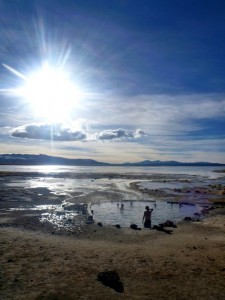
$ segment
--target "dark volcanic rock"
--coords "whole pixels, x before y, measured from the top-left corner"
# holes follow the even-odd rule
[[[117,292],[122,293],[124,292],[124,288],[119,276],[117,272],[115,271],[107,271],[103,272],[100,272],[97,277],[98,281],[102,282],[104,285],[112,288]]]

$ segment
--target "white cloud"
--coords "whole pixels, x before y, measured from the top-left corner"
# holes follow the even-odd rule
[[[91,103],[91,113],[88,117],[95,116],[95,121],[102,126],[112,126],[116,124],[121,128],[136,127],[140,127],[145,131],[149,132],[150,135],[155,134],[174,134],[193,131],[197,131],[202,128],[198,121],[205,120],[212,120],[216,118],[225,118],[225,96],[210,94],[207,95],[199,94],[193,95],[142,95],[126,97],[113,97],[103,98],[97,101]],[[98,110],[100,106],[102,109]]]
[[[115,130],[106,130],[99,133],[98,132],[97,139],[104,141],[116,140],[129,139],[139,138],[140,137],[148,135],[143,131],[139,129],[138,129],[135,131],[128,131],[124,129],[117,129]]]
[[[12,131],[11,135],[14,137],[43,140],[65,141],[80,141],[86,140],[87,136],[86,135],[83,131],[73,130],[71,128],[65,127],[61,124],[54,124],[54,127],[49,124],[29,124],[27,125],[21,126],[14,129]]]

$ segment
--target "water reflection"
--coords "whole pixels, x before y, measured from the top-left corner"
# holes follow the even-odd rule
[[[48,223],[52,224],[55,228],[67,230],[76,228],[85,224],[83,220],[77,217],[79,216],[79,212],[70,212],[56,211],[54,212],[47,212],[42,214],[40,218],[40,222],[45,223],[47,222]]]
[[[23,206],[14,208],[10,208],[9,211],[34,211],[32,212],[38,211],[40,214],[39,221],[45,225],[51,225],[54,229],[59,230],[61,229],[66,230],[73,230],[80,231],[82,226],[86,223],[86,205],[82,204],[73,204],[65,201],[62,205],[45,205],[27,206]]]
[[[222,166],[219,167],[215,166],[194,167],[188,166],[172,167],[166,166],[162,167],[156,166],[158,167],[139,167],[131,166],[133,167],[123,166],[108,166],[110,167],[104,166],[73,166],[51,165],[29,166],[1,165],[0,168],[1,171],[20,172],[39,172],[47,174],[52,173],[106,173],[129,174],[171,174],[175,175],[180,174],[187,174],[191,176],[194,175],[206,177],[210,178],[214,178],[224,177],[224,173],[217,173],[213,170],[221,170],[225,168]]]
[[[152,218],[152,225],[157,224],[170,220],[174,222],[177,222],[181,220],[185,217],[194,217],[194,213],[198,210],[195,205],[185,205],[179,206],[178,204],[174,204],[168,203],[164,201],[153,202],[139,201],[131,200],[133,201],[125,201],[119,205],[115,202],[111,202],[97,203],[91,205],[91,208],[94,212],[94,218],[96,222],[102,222],[103,224],[110,225],[120,224],[121,226],[128,227],[133,223],[137,224],[138,226],[142,226],[142,219],[146,204],[153,209]]]

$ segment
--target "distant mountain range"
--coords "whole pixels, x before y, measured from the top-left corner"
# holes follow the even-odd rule
[[[133,163],[127,162],[119,164],[112,164],[98,161],[90,159],[69,159],[60,157],[56,157],[40,154],[41,155],[19,154],[0,154],[0,165],[56,165],[79,166],[145,166],[143,167],[152,166],[225,166],[225,164],[205,162],[195,162],[189,163],[174,161],[161,161],[157,160],[155,161],[147,160],[139,162],[135,162]]]

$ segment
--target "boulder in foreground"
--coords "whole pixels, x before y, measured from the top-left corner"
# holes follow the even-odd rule
[[[119,276],[117,272],[115,271],[104,271],[99,273],[97,279],[101,282],[106,286],[113,288],[116,292],[122,293],[124,292],[124,288]]]

